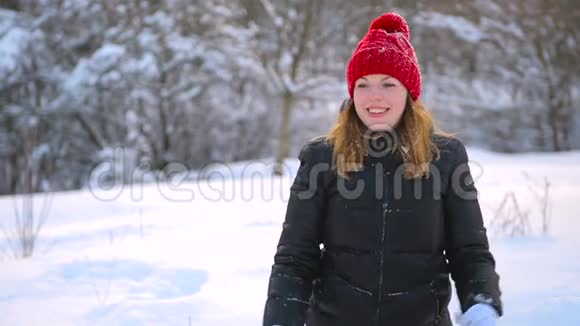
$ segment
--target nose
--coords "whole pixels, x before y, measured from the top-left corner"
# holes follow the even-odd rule
[[[372,87],[371,94],[371,98],[377,100],[378,100],[382,99],[384,94],[383,95],[383,90],[379,87]]]

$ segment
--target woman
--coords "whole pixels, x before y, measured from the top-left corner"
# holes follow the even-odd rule
[[[414,50],[409,41],[410,35],[408,25],[402,17],[394,13],[387,13],[373,20],[368,31],[355,50],[347,66],[347,81],[350,97],[340,114],[337,123],[327,136],[309,141],[301,150],[299,170],[292,186],[284,224],[271,273],[263,324],[288,326],[387,325],[391,326],[452,325],[448,310],[451,293],[449,273],[454,280],[463,314],[459,321],[461,325],[480,326],[495,325],[495,321],[502,313],[498,275],[495,271],[495,260],[490,252],[475,188],[467,165],[468,159],[464,145],[454,137],[434,132],[434,122],[419,100],[421,89],[421,76]]]

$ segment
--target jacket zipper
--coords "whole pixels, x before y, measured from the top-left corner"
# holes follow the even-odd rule
[[[388,215],[389,197],[387,177],[384,176],[383,175],[383,180],[385,184],[384,199],[382,206],[382,224],[381,241],[379,253],[380,254],[379,277],[377,304],[376,317],[375,319],[378,326],[380,323],[380,310],[383,294],[383,284],[384,252],[384,246],[386,238],[387,225]],[[386,175],[391,174],[387,172]]]

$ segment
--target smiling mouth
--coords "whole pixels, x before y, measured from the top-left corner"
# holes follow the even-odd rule
[[[370,116],[380,116],[390,110],[390,108],[386,107],[388,108],[381,107],[383,108],[373,107],[369,107],[371,108],[367,108],[367,112],[368,112]]]

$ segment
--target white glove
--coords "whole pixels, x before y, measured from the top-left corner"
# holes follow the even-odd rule
[[[463,315],[458,318],[459,325],[464,326],[496,326],[496,321],[499,317],[495,309],[491,305],[483,303],[479,303],[470,307]]]

